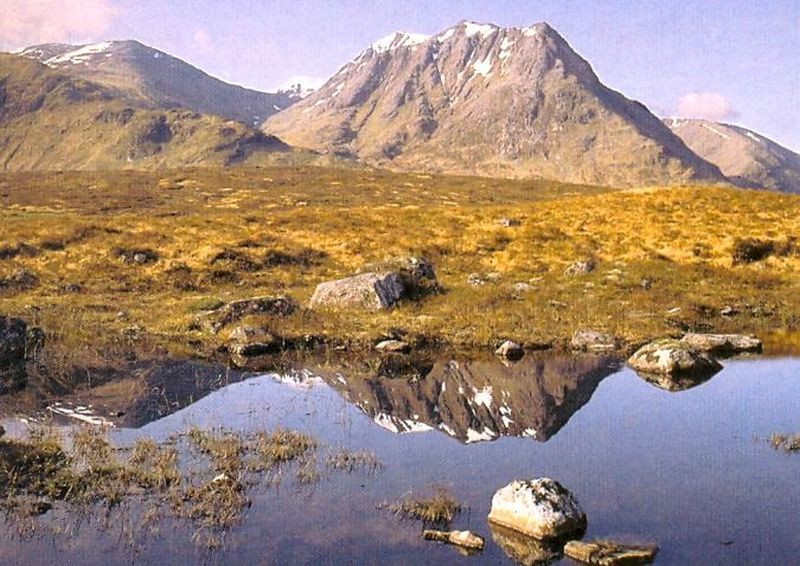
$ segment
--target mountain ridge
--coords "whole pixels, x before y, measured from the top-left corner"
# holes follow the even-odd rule
[[[747,188],[761,188],[792,193],[800,193],[800,155],[761,134],[740,126],[698,119],[668,118],[663,121],[696,153],[705,159],[717,165],[730,181],[739,186]]]
[[[152,108],[142,100],[128,97],[116,90],[48,67],[35,61],[15,55],[0,54],[0,171],[34,170],[154,168],[192,166],[216,166],[272,164],[277,161],[312,161],[317,158],[310,152],[295,150],[276,137],[250,128],[239,122],[183,109]]]
[[[622,185],[685,182],[726,182],[717,168],[696,155],[645,107],[602,85],[588,63],[545,21],[525,28],[502,28],[493,25],[462,22],[436,35],[427,37],[398,31],[374,42],[343,67],[317,92],[269,119],[262,128],[297,146],[359,157],[375,165],[437,172],[515,177],[540,176],[575,182]]]
[[[300,97],[291,91],[268,93],[225,82],[179,58],[135,40],[107,40],[93,44],[75,45],[55,43],[30,46],[14,54],[41,62],[51,68],[110,87],[130,97],[159,108],[186,108],[205,114],[211,114],[244,123],[252,127],[258,126],[270,116],[298,101]]]

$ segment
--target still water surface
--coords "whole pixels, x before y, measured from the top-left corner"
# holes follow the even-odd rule
[[[532,357],[511,368],[495,362],[436,362],[421,379],[381,379],[318,371],[255,377],[219,389],[185,408],[137,428],[114,428],[111,438],[123,445],[145,435],[161,441],[192,426],[247,431],[284,427],[309,432],[325,445],[372,451],[385,466],[377,475],[332,475],[310,489],[295,487],[290,480],[279,488],[256,493],[244,523],[229,535],[224,549],[211,555],[201,554],[191,542],[191,530],[168,524],[133,551],[91,518],[68,535],[4,536],[0,554],[1,563],[37,564],[224,563],[262,564],[474,564],[533,563],[525,544],[492,532],[485,520],[494,491],[516,478],[554,477],[574,493],[588,515],[588,536],[659,543],[658,564],[793,564],[800,554],[797,518],[800,507],[800,456],[775,452],[764,439],[774,432],[800,432],[800,359],[733,360],[713,379],[681,392],[665,391],[603,358]],[[400,521],[379,505],[412,491],[425,491],[432,485],[446,485],[466,507],[453,526],[470,529],[488,539],[484,553],[466,559],[448,547],[421,541],[420,524]]]

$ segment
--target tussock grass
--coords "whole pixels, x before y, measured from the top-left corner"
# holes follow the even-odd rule
[[[77,430],[66,443],[44,430],[38,432],[27,441],[0,439],[0,508],[8,513],[7,517],[23,519],[25,509],[31,514],[43,514],[57,501],[64,501],[83,509],[98,503],[110,508],[123,509],[123,504],[132,499],[143,503],[147,510],[142,516],[142,529],[150,529],[163,518],[188,520],[194,528],[193,541],[211,551],[223,545],[226,533],[244,520],[254,488],[268,489],[276,483],[270,474],[283,472],[293,466],[296,485],[301,486],[316,484],[324,474],[317,460],[318,442],[304,433],[284,429],[247,435],[226,431],[207,431],[195,427],[160,444],[148,438],[138,439],[131,447],[115,448],[102,430],[88,428]],[[329,471],[374,473],[381,465],[375,458],[364,453],[350,453],[342,449],[339,454],[349,454],[346,467],[329,467]]]
[[[420,495],[408,494],[395,503],[389,506],[389,510],[396,515],[404,519],[420,520],[427,524],[445,526],[449,525],[462,508],[450,491],[441,486],[435,486],[429,495]]]
[[[800,452],[800,434],[789,435],[785,434],[776,434],[770,435],[769,442],[774,449],[788,453],[796,453]]]
[[[631,343],[688,329],[763,334],[776,330],[797,330],[800,322],[800,259],[793,243],[800,233],[800,197],[717,187],[654,188],[618,191],[540,181],[530,182],[314,168],[268,168],[262,169],[0,175],[0,185],[8,195],[0,212],[0,249],[16,250],[23,242],[36,253],[8,253],[0,262],[0,279],[21,268],[37,276],[33,288],[9,287],[0,296],[0,312],[38,320],[51,336],[48,345],[58,367],[87,367],[122,356],[133,358],[164,352],[174,355],[209,355],[222,340],[195,323],[204,308],[252,296],[287,294],[305,304],[317,284],[407,255],[424,255],[434,263],[442,291],[384,313],[313,312],[302,309],[288,317],[257,316],[242,322],[266,326],[282,337],[313,335],[367,349],[376,337],[400,327],[412,342],[419,336],[463,348],[486,348],[507,337],[519,342],[566,344],[574,330],[587,327],[611,333]],[[591,259],[597,268],[587,275],[564,276],[567,265]],[[153,252],[139,261],[120,261],[119,250]],[[467,283],[471,273],[493,276],[477,287]],[[752,242],[766,242],[770,253],[754,252]],[[736,316],[721,316],[725,306],[735,307]],[[520,225],[504,226],[501,218],[514,218]],[[517,282],[531,285],[528,291],[513,290]],[[69,285],[81,292],[63,293]]]

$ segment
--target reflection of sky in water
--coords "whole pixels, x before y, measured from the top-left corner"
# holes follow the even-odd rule
[[[729,361],[724,371],[710,381],[686,392],[672,393],[658,389],[626,369],[600,382],[590,401],[545,443],[515,436],[466,445],[438,430],[397,435],[378,424],[319,379],[307,385],[281,383],[273,377],[257,378],[229,386],[176,413],[136,431],[116,430],[114,436],[123,441],[142,434],[163,439],[192,425],[251,430],[280,426],[308,431],[327,445],[372,450],[386,467],[375,479],[359,475],[329,477],[310,492],[298,492],[288,479],[279,491],[257,495],[245,523],[231,535],[227,552],[216,558],[222,562],[273,563],[443,563],[464,561],[450,549],[420,541],[419,525],[400,523],[375,505],[398,498],[409,489],[444,483],[470,508],[453,526],[472,529],[488,539],[487,551],[470,561],[493,563],[506,559],[492,540],[485,519],[493,492],[513,479],[546,475],[557,479],[575,493],[589,516],[589,535],[658,542],[662,548],[658,564],[713,564],[792,563],[800,553],[800,539],[796,535],[795,518],[800,510],[800,491],[797,486],[800,458],[774,452],[762,439],[774,432],[800,432],[800,361],[794,360]],[[79,540],[71,547],[35,542],[5,541],[0,560],[39,563],[47,559],[70,560],[89,551],[95,559],[81,558],[83,563],[129,562],[111,540]],[[140,560],[176,563],[197,560],[184,531],[170,541],[168,530],[139,556]]]

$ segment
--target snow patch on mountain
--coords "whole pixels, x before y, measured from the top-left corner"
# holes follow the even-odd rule
[[[481,75],[485,77],[489,77],[491,73],[493,66],[493,58],[491,53],[486,56],[484,60],[473,63],[473,68],[476,73]]]
[[[428,40],[431,36],[420,34],[398,31],[381,38],[371,45],[371,49],[376,53],[383,53],[403,47],[411,47],[423,43]]]
[[[45,60],[44,64],[51,67],[67,64],[84,64],[95,55],[107,53],[107,57],[111,55],[108,51],[113,46],[113,42],[107,41],[94,44],[86,45],[52,58]]]
[[[479,34],[483,40],[495,33],[499,29],[491,24],[480,24],[472,22],[464,22],[465,30],[465,35],[468,37],[472,37]]]

